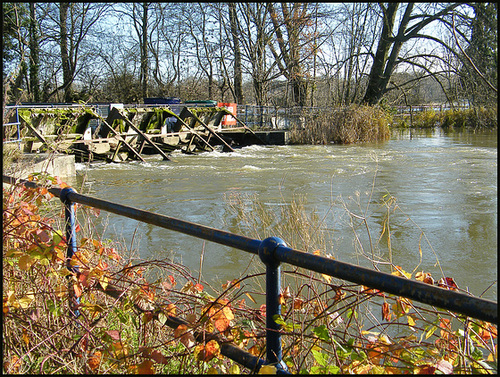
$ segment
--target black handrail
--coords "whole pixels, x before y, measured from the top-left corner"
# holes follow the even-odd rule
[[[471,296],[465,294],[397,276],[307,253],[287,247],[281,239],[273,237],[261,241],[202,225],[118,204],[78,193],[71,188],[49,188],[49,192],[61,198],[67,209],[74,203],[83,204],[147,223],[259,255],[266,266],[266,322],[267,332],[266,336],[267,346],[266,364],[275,364],[279,372],[287,372],[287,368],[281,358],[281,344],[279,327],[273,319],[274,315],[282,313],[278,298],[280,291],[280,263],[283,262],[382,291],[411,299],[415,301],[449,310],[468,316],[496,324],[498,320],[498,308],[496,302]],[[74,220],[71,225],[71,211],[66,211],[68,218],[67,222],[68,258],[74,253]],[[3,176],[3,181],[10,184],[21,183],[28,187],[35,188],[39,186],[35,183],[24,180],[17,180],[11,177]]]

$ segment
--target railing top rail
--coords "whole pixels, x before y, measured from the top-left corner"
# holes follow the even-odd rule
[[[311,254],[276,244],[271,256],[278,263],[283,262],[362,285],[382,291],[411,299],[426,304],[449,310],[475,318],[493,323],[498,323],[498,303],[486,299],[474,297],[458,292],[449,290],[389,274]],[[69,201],[90,206],[140,221],[200,238],[255,254],[259,254],[259,249],[263,241],[254,239],[198,224],[139,209],[118,204],[78,193],[72,189],[64,194]],[[3,182],[11,184],[18,182],[32,188],[40,187],[35,183],[24,180],[19,180],[3,175]],[[60,198],[62,189],[53,187],[48,191]]]

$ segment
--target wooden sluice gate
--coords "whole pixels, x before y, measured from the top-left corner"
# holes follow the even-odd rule
[[[253,144],[268,144],[225,107],[181,105],[174,109],[169,106],[142,106],[126,107],[121,104],[111,104],[105,107],[101,106],[78,105],[54,107],[32,106],[19,106],[15,108],[18,113],[23,151],[29,153],[53,151],[73,154],[78,162],[99,160],[109,162],[119,162],[133,160],[144,161],[144,156],[152,154],[160,155],[164,160],[170,160],[169,155],[176,150],[189,154],[217,150],[225,152],[234,151],[234,148]],[[227,125],[228,116],[232,116],[231,126]]]

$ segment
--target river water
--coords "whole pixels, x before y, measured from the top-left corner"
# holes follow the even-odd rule
[[[310,146],[249,146],[231,153],[210,152],[197,155],[173,154],[171,161],[162,161],[157,155],[148,158],[146,163],[136,162],[113,164],[77,164],[79,191],[95,197],[251,237],[275,235],[310,252],[318,248],[339,260],[387,271],[385,263],[390,260],[408,272],[423,271],[430,272],[436,280],[443,276],[453,277],[460,288],[467,288],[476,296],[494,284],[482,297],[497,300],[497,133],[493,132],[444,134],[441,129],[426,132],[402,131],[395,133],[389,141],[377,144]],[[238,277],[250,264],[259,266],[260,261],[251,254],[111,214],[102,212],[96,225],[106,238],[120,240],[142,258],[160,258],[171,257],[187,266],[197,276],[200,266],[200,256],[203,252],[202,276],[206,281],[219,284]],[[303,203],[303,220],[294,224],[301,227],[284,232],[276,223],[286,220],[284,214],[292,202]],[[241,203],[242,215],[260,220],[248,225],[240,220],[232,205],[237,202]],[[273,215],[271,221],[263,221],[258,207]],[[301,241],[312,235],[318,236],[311,241]]]

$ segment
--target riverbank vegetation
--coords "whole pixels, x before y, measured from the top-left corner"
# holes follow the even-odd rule
[[[140,260],[131,248],[112,240],[102,239],[92,225],[100,215],[99,210],[77,205],[77,225],[78,251],[70,261],[70,266],[80,266],[77,273],[68,272],[65,259],[66,248],[61,203],[44,188],[33,190],[17,185],[3,188],[3,371],[7,373],[32,374],[174,373],[189,374],[212,373],[252,373],[221,354],[221,345],[231,342],[254,355],[265,357],[265,305],[256,304],[263,292],[256,289],[262,282],[263,268],[257,263],[251,263],[257,269],[218,286],[201,280],[201,271],[197,274],[171,260]],[[292,373],[497,373],[497,327],[491,324],[422,305],[412,301],[303,270],[283,266],[282,316],[275,320],[283,325],[283,359]],[[301,197],[273,212],[257,199],[234,194],[227,197],[228,208],[236,215],[238,226],[247,235],[263,239],[262,229],[280,234],[290,246],[331,258],[328,245],[329,233],[321,227],[324,218],[306,211]],[[367,224],[368,210],[362,205],[352,208],[350,202],[340,201],[351,221],[360,257],[397,275],[454,290],[461,290],[453,279],[435,272],[399,266],[378,258],[376,241],[365,244],[359,227]],[[390,244],[391,230],[399,210],[395,198],[386,195],[379,203],[388,214],[378,243]],[[66,185],[58,179],[36,175],[34,179],[43,184]],[[181,318],[184,322],[173,322],[172,317]],[[361,204],[357,194],[353,202]]]
[[[390,126],[391,118],[390,114],[378,106],[362,106],[352,105],[346,108],[337,110],[332,109],[323,111],[316,115],[304,117],[303,125],[293,127],[290,134],[290,144],[349,144],[361,142],[369,142],[384,141],[390,139]]]
[[[497,107],[475,107],[468,109],[460,109],[456,110],[452,109],[441,111],[430,110],[420,111],[410,114],[404,114],[398,117],[393,127],[398,128],[416,127],[417,128],[430,128],[439,127],[444,130],[451,131],[457,129],[479,130],[484,129],[497,129],[498,125],[497,116]]]

